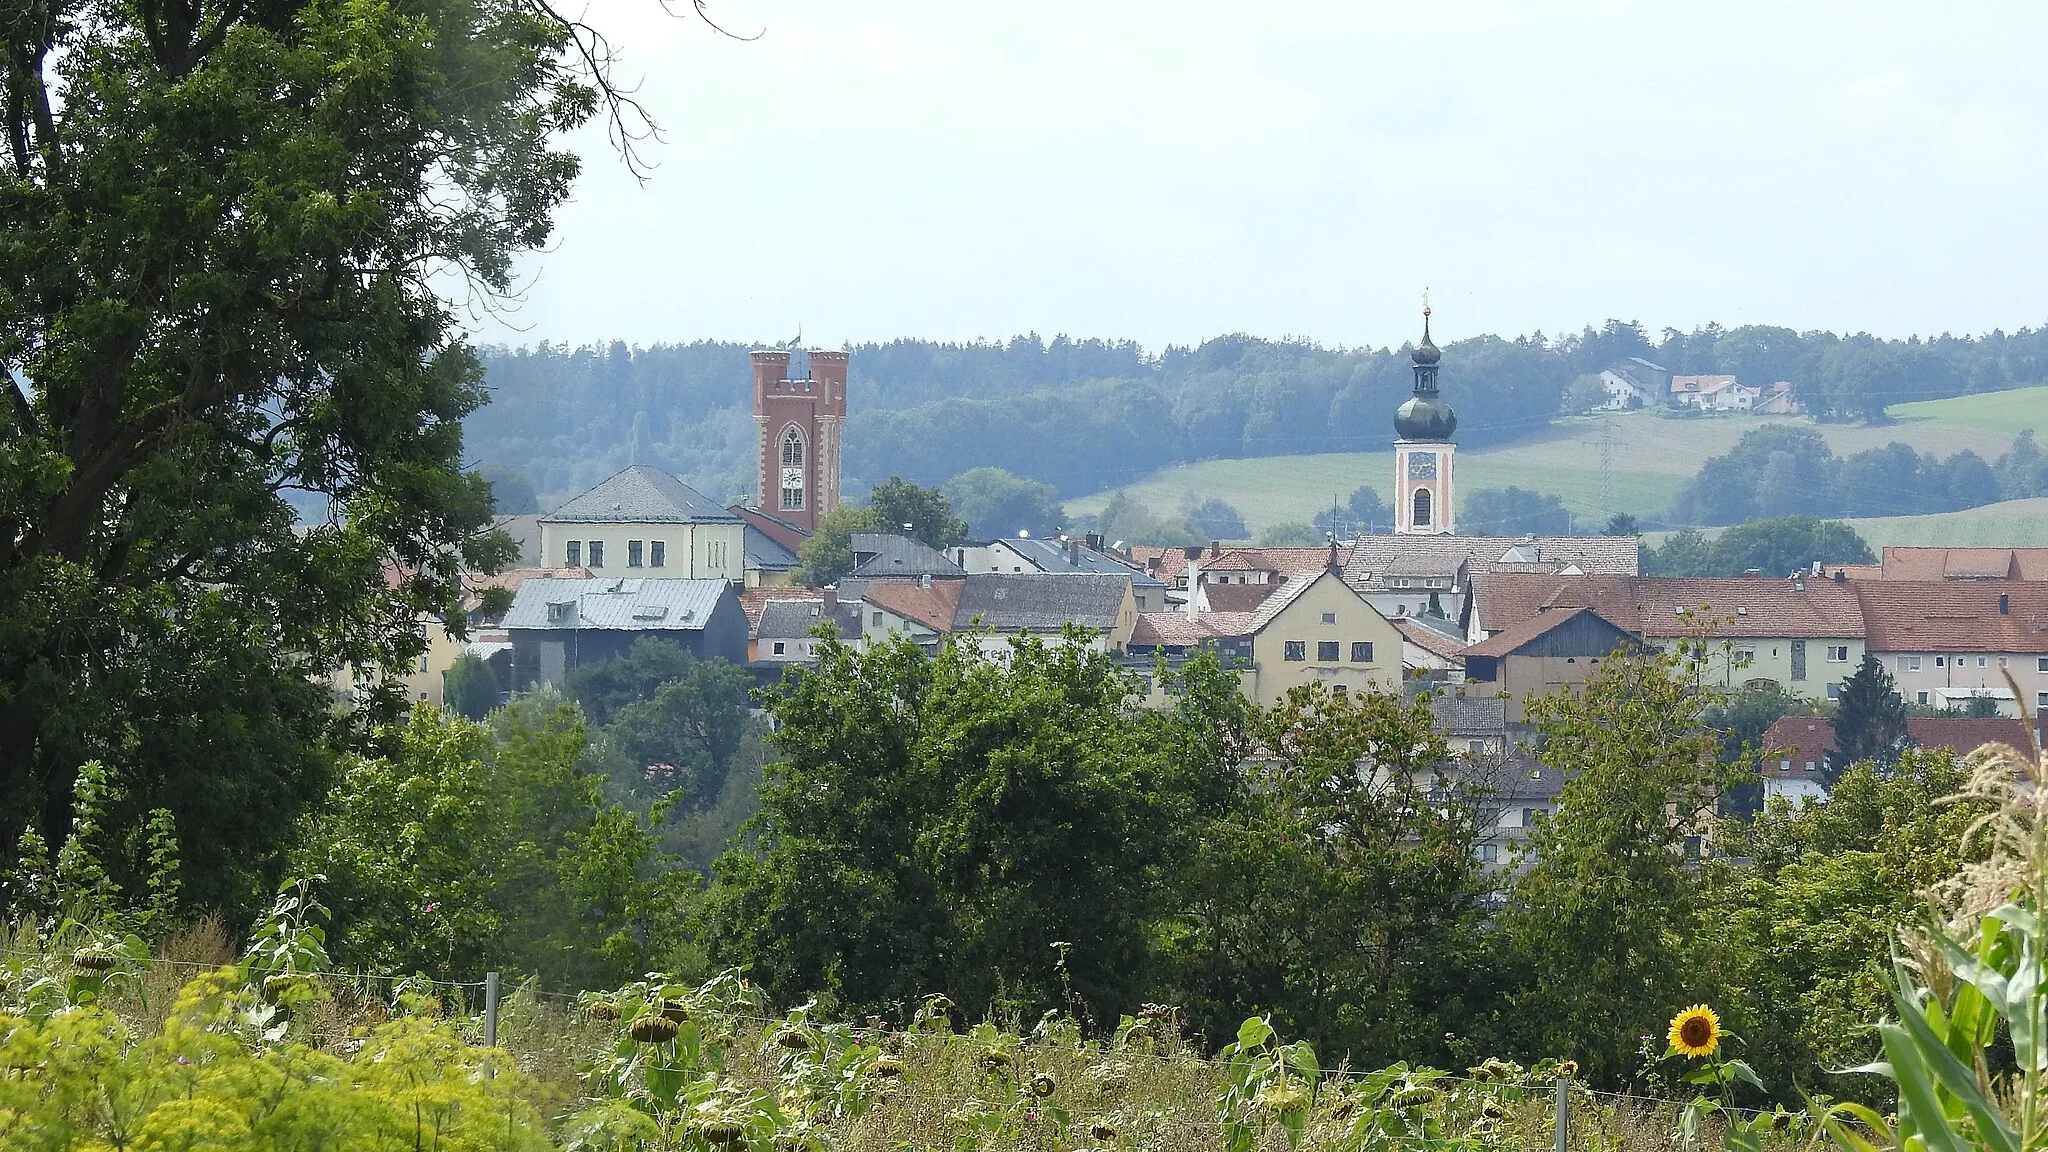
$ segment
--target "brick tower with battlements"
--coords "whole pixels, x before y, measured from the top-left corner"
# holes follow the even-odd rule
[[[758,508],[810,531],[840,503],[842,430],[846,413],[848,354],[842,351],[775,349],[752,351],[753,409],[758,431]]]

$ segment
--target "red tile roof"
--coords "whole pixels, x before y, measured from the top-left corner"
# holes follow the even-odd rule
[[[1490,632],[1509,628],[1535,614],[1562,608],[1590,607],[1614,624],[1652,639],[1690,635],[1702,621],[1716,637],[1770,637],[1855,638],[1865,635],[1864,613],[1854,586],[1823,579],[1799,581],[1757,577],[1703,578],[1545,575],[1498,573],[1473,576],[1475,608],[1480,627]]]
[[[1874,652],[1931,652],[1947,651],[2048,654],[2048,582],[1898,581],[1888,580],[1854,583],[1868,629],[1868,648]]]
[[[1883,549],[1881,568],[1883,579],[1924,581],[1947,580],[2013,580],[2048,581],[2048,548],[1954,548],[1890,546]]]
[[[1203,594],[1211,611],[1222,612],[1236,611],[1247,612],[1254,611],[1279,589],[1284,581],[1267,583],[1227,584],[1203,584]]]
[[[878,580],[867,582],[863,589],[863,599],[903,618],[944,633],[951,633],[966,580],[933,580],[928,588],[913,580]]]
[[[1589,608],[1562,608],[1536,613],[1478,643],[1462,649],[1465,656],[1504,657],[1529,642],[1585,613],[1590,613],[1601,619],[1607,619],[1606,615]],[[1624,627],[1623,631],[1633,631]]]
[[[2004,744],[2023,751],[2029,746],[2026,724],[2018,718],[1931,717],[1910,717],[1907,721],[1908,734],[1917,746],[1928,749],[1946,749],[1963,756],[1986,744]],[[1836,747],[1832,721],[1825,717],[1787,716],[1773,723],[1763,734],[1760,745],[1766,760],[1821,760]]]
[[[1213,612],[1194,614],[1169,611],[1139,614],[1129,643],[1134,646],[1192,647],[1208,640],[1243,636],[1251,633],[1254,614],[1249,612]]]
[[[1448,636],[1416,621],[1412,618],[1400,617],[1390,621],[1407,641],[1436,656],[1451,660],[1462,661],[1463,644],[1456,638]]]

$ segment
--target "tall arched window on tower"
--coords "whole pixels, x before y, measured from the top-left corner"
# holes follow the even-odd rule
[[[1413,492],[1412,515],[1412,524],[1416,529],[1431,526],[1431,492],[1427,489],[1418,489]]]
[[[780,510],[802,510],[805,506],[804,478],[805,446],[802,434],[796,426],[792,425],[785,430],[780,449]]]

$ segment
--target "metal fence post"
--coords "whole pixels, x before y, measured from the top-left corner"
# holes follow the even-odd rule
[[[485,974],[484,1041],[486,1047],[497,1047],[497,1041],[500,995],[500,972],[490,971]]]
[[[1568,1116],[1568,1108],[1570,1080],[1565,1077],[1558,1077],[1555,1087],[1555,1152],[1568,1152],[1569,1127]]]

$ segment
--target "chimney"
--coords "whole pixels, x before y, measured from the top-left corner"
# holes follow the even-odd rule
[[[1097,533],[1088,533],[1085,538],[1087,548],[1091,551],[1098,552],[1102,551],[1104,542],[1102,534]]]
[[[1837,584],[1841,584],[1845,583],[1846,578],[1844,569],[1837,568],[1833,574],[1833,579]]]
[[[2005,593],[1999,594],[1998,607],[1999,613],[2003,615],[2009,614],[2009,594]]]
[[[920,575],[920,587],[927,590],[931,588],[933,579],[932,574],[927,572]]]
[[[1162,563],[1162,557],[1157,556],[1147,557],[1146,564],[1146,571],[1150,574],[1156,574],[1161,567]]]
[[[828,618],[836,617],[838,602],[836,585],[827,587],[822,590],[824,609],[824,615]]]
[[[1067,542],[1068,548],[1068,559],[1071,567],[1079,567],[1081,543],[1079,539],[1070,538]]]
[[[1209,554],[1210,558],[1214,559],[1220,556],[1220,541],[1216,540],[1212,540],[1209,544]]]
[[[1328,571],[1333,575],[1341,576],[1341,567],[1339,559],[1337,542],[1334,537],[1330,540],[1327,565]]]

